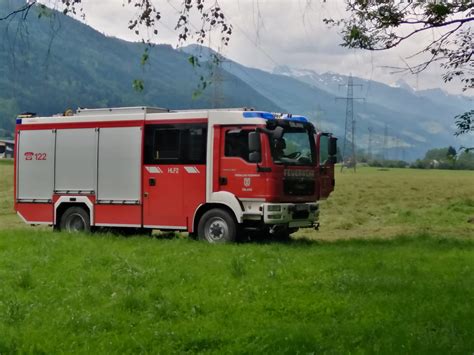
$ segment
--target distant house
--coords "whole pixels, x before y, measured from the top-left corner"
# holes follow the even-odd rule
[[[14,141],[12,140],[8,140],[0,139],[0,159],[7,158],[13,158],[14,150]]]
[[[434,159],[430,161],[430,168],[439,168],[441,162],[435,159]]]

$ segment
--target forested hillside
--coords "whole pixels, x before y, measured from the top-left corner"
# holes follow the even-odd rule
[[[21,22],[18,16],[11,21],[0,21],[0,128],[12,132],[14,127],[14,118],[19,112],[30,111],[48,115],[63,111],[68,108],[148,105],[172,108],[208,108],[213,94],[212,90],[206,90],[197,98],[192,98],[198,87],[200,75],[210,76],[204,65],[199,73],[188,61],[189,55],[175,50],[168,45],[159,45],[152,49],[149,63],[144,67],[139,64],[144,49],[143,45],[105,36],[93,29],[68,17],[58,14],[54,17],[43,16],[39,19],[36,8],[29,14],[27,22]],[[283,109],[231,74],[223,73],[221,106],[232,107],[252,106],[267,110],[282,111]],[[0,15],[8,13],[10,9],[17,8],[22,1],[0,0]],[[137,92],[132,86],[134,79],[145,79],[145,88],[143,92]]]

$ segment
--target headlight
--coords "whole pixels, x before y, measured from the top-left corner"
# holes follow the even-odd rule
[[[281,211],[281,205],[270,205],[268,206],[267,207],[267,211],[270,212],[277,212]]]

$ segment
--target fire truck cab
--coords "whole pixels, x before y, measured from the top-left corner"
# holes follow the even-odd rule
[[[173,111],[161,108],[133,107],[134,108],[79,109],[74,113],[48,117],[24,116],[17,119],[15,154],[15,211],[27,223],[52,225],[57,229],[69,231],[89,231],[97,227],[133,228],[144,231],[157,230],[185,231],[211,243],[232,242],[240,235],[273,233],[285,237],[299,228],[318,227],[319,200],[327,198],[334,188],[334,165],[336,161],[336,139],[329,133],[317,132],[312,124],[304,117],[243,109]]]

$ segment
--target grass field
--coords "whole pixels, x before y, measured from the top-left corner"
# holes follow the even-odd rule
[[[473,354],[474,348],[474,225],[466,222],[474,213],[474,173],[470,172],[361,169],[356,175],[351,173],[337,174],[337,191],[322,205],[321,232],[300,231],[293,243],[247,243],[234,245],[212,246],[179,236],[172,238],[122,237],[107,235],[66,235],[23,225],[12,213],[12,165],[0,162],[0,321],[0,353],[161,353],[178,352],[240,353],[448,353]]]

